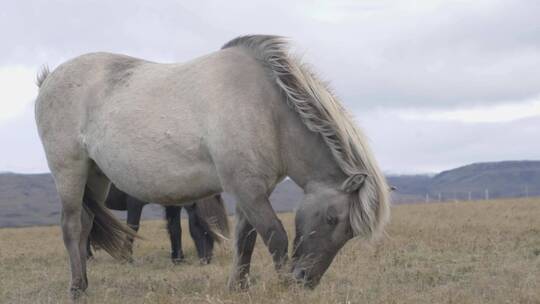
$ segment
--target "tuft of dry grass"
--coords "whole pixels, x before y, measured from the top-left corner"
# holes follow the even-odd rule
[[[361,303],[540,303],[540,199],[513,200],[394,206],[387,238],[375,244],[367,244],[353,239],[339,254],[316,290],[305,290],[296,286],[287,287],[279,284],[268,253],[262,242],[258,240],[252,267],[252,286],[248,292],[229,293],[226,286],[231,260],[231,249],[229,243],[217,248],[212,265],[199,266],[194,248],[186,229],[183,230],[184,246],[187,262],[176,267],[169,260],[169,245],[164,223],[160,221],[144,221],[140,231],[145,239],[136,242],[134,263],[130,264],[117,262],[103,252],[97,252],[97,258],[89,263],[89,289],[83,301],[89,303]],[[67,288],[69,280],[68,262],[58,226],[46,227],[0,229],[0,303],[50,303],[67,302]],[[281,218],[288,229],[289,237],[293,238],[293,214],[281,214]]]

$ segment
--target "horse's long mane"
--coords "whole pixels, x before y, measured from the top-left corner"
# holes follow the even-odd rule
[[[389,210],[388,187],[384,176],[378,167],[363,134],[355,125],[352,118],[345,110],[337,99],[330,91],[301,60],[290,54],[286,39],[277,36],[251,35],[236,38],[225,44],[222,48],[241,47],[247,49],[271,72],[276,84],[286,96],[289,106],[294,109],[308,129],[321,135],[338,165],[348,177],[342,187],[344,191],[352,192],[349,217],[352,228],[355,235],[367,238],[380,235],[389,217]]]

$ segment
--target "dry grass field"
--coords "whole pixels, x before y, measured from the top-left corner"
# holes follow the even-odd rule
[[[199,266],[192,242],[184,228],[185,251],[188,262],[175,267],[168,259],[168,242],[163,221],[148,221],[143,223],[141,233],[145,240],[138,241],[135,248],[135,262],[131,264],[117,262],[101,251],[89,266],[90,287],[83,301],[89,303],[359,303],[540,303],[540,199],[433,204],[403,205],[393,207],[392,221],[388,229],[388,238],[377,244],[363,244],[356,240],[350,241],[337,257],[319,286],[313,291],[294,286],[288,287],[279,284],[268,254],[259,240],[253,261],[251,290],[240,293],[229,293],[225,287],[230,265],[230,245],[226,244],[217,249],[214,261],[211,265]],[[0,229],[0,303],[49,303],[66,302],[69,277],[67,258],[58,226],[25,228]],[[283,213],[282,217],[292,239],[292,215]]]

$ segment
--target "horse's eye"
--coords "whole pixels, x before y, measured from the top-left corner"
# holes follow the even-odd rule
[[[326,211],[326,220],[329,225],[336,225],[338,222],[338,213],[335,207],[331,206],[329,206]]]

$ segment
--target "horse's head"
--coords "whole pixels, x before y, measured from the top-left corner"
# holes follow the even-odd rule
[[[297,211],[295,221],[296,233],[293,252],[293,267],[292,271],[295,279],[309,287],[315,287],[324,273],[330,265],[336,254],[353,235],[353,231],[349,219],[350,193],[340,190],[317,185],[308,190],[301,205]]]

